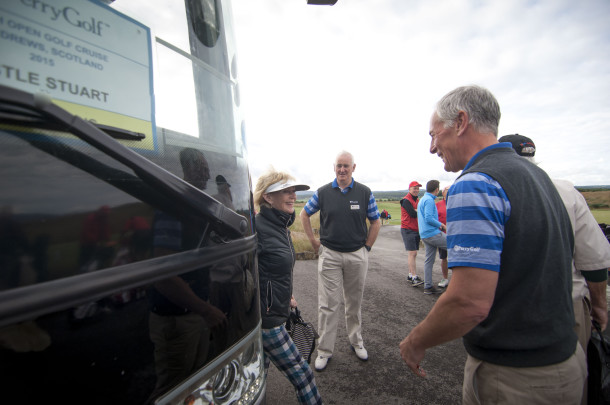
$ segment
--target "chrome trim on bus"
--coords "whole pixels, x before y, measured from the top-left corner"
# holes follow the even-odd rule
[[[229,364],[244,347],[252,343],[252,340],[256,338],[256,334],[262,340],[261,332],[262,320],[250,333],[230,348],[226,350],[218,357],[201,370],[161,397],[153,403],[161,405],[170,404],[186,391],[193,388],[200,382],[211,378],[224,367]],[[260,404],[265,396],[266,386],[266,379],[263,378],[263,384],[260,391],[255,405]],[[261,351],[261,360],[264,354]],[[264,369],[262,373],[264,376]]]
[[[200,59],[188,53],[166,41],[156,36],[156,42],[162,45],[186,58],[197,65],[203,68],[211,74],[217,78],[234,86],[237,84],[237,83],[211,66]]]

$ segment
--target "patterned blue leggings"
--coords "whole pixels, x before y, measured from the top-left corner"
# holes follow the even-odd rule
[[[309,365],[302,357],[283,325],[269,329],[262,329],[265,366],[265,373],[267,373],[271,360],[277,368],[286,376],[295,388],[298,402],[301,404],[321,405],[323,402],[318,391],[313,373]]]

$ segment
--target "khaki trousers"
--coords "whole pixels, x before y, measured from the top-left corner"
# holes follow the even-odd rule
[[[591,335],[592,322],[591,317],[591,306],[588,297],[583,297],[585,298],[573,300],[574,311],[575,315],[575,325],[574,329],[578,337],[579,344],[580,344],[584,351],[586,357],[588,343],[590,339]],[[585,378],[581,405],[586,405],[588,402],[587,398],[588,392],[587,393],[588,385],[588,378]]]
[[[586,354],[588,343],[590,339],[592,327],[591,314],[591,307],[588,297],[583,297],[585,298],[573,300],[574,311],[575,315],[575,325],[574,330],[578,336],[578,340]]]
[[[318,355],[326,357],[332,356],[336,339],[338,323],[340,315],[338,311],[342,297],[345,305],[345,316],[346,328],[349,340],[353,347],[363,345],[361,329],[361,307],[366,276],[368,269],[368,252],[364,247],[354,252],[338,252],[321,246],[319,254],[318,269],[318,330],[319,336]]]
[[[500,366],[485,362],[468,355],[464,371],[463,394],[462,405],[468,405],[507,404],[505,405],[521,404],[575,405],[581,403],[582,392],[585,378],[587,374],[586,358],[581,346],[577,343],[575,353],[564,362],[548,366],[523,368]]]

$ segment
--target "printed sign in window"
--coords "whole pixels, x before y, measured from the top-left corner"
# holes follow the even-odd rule
[[[64,0],[56,1],[24,0],[5,0],[0,6],[0,83],[32,93],[42,92],[48,94],[56,104],[85,119],[101,124],[117,127],[146,135],[143,141],[123,141],[131,146],[143,149],[156,149],[151,58],[151,41],[149,28],[102,4],[91,1]]]

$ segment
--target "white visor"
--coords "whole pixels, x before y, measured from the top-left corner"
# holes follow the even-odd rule
[[[287,188],[294,187],[295,187],[295,191],[299,191],[308,190],[311,188],[307,185],[301,184],[293,182],[289,180],[287,181],[282,181],[275,183],[271,185],[265,190],[265,194],[283,190]]]

